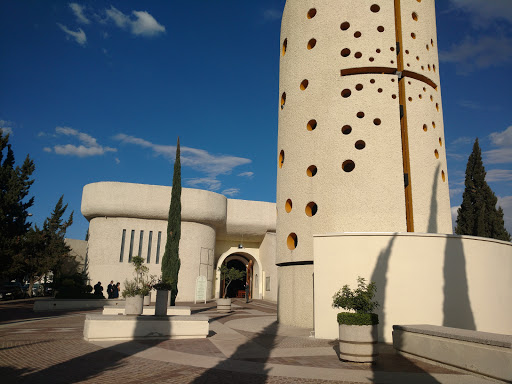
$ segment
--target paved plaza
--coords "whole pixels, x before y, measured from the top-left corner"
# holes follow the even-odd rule
[[[33,300],[2,302],[0,306],[0,382],[6,383],[183,383],[484,383],[485,379],[397,355],[390,346],[382,345],[378,364],[351,363],[340,361],[337,355],[337,343],[333,340],[320,340],[310,337],[309,330],[278,325],[275,304],[257,300],[248,303],[234,299],[235,310],[228,314],[217,313],[215,301],[204,304],[178,303],[192,306],[192,314],[210,317],[210,333],[207,339],[183,340],[112,342],[87,342],[82,339],[85,314],[99,311],[87,311],[32,313]]]

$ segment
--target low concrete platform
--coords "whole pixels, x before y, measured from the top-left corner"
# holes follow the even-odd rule
[[[106,305],[111,306],[117,306],[121,305],[124,307],[125,301],[121,299],[117,300],[110,299],[46,299],[42,300],[37,300],[34,302],[33,311],[36,312],[48,311],[63,310],[81,310],[101,308]]]
[[[446,327],[427,325],[393,325],[393,345],[395,349],[401,352],[417,356],[461,369],[508,382],[512,382],[512,336]]]
[[[204,316],[161,316],[157,317],[153,316],[125,316],[113,315],[87,314],[84,325],[84,330],[83,334],[86,341],[130,340],[147,339],[176,339],[207,338],[209,331],[209,318]]]
[[[191,316],[191,311],[190,307],[184,306],[173,306],[167,308],[167,316]],[[124,302],[123,305],[107,305],[103,307],[103,315],[124,315],[125,313]],[[155,315],[155,306],[144,306],[142,315]]]

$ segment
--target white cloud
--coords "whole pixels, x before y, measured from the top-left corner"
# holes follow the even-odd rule
[[[146,36],[144,37],[154,36],[165,32],[165,27],[157,22],[155,18],[152,15],[145,11],[132,11],[132,17],[123,13],[111,5],[111,8],[106,10],[107,17],[111,19],[119,28],[130,30],[131,33],[138,36]]]
[[[52,151],[53,150],[49,147],[45,147],[42,149],[46,152],[47,152],[51,153]]]
[[[119,158],[116,157],[115,160],[116,164],[120,164],[120,162],[121,162]]]
[[[498,199],[497,206],[501,206],[504,212],[504,216],[505,226],[508,232],[512,234],[512,196],[508,196],[500,197],[498,195]]]
[[[449,190],[450,198],[451,198],[458,195],[462,195],[462,192],[465,190],[462,188],[449,188]]]
[[[243,173],[239,173],[237,176],[243,177],[252,178],[254,174],[254,172],[241,172]]]
[[[496,20],[502,19],[512,23],[512,2],[509,0],[451,0],[452,5],[457,8],[470,13],[472,22],[475,27],[482,27],[489,26],[489,21]]]
[[[207,177],[205,178],[198,178],[186,179],[185,182],[187,186],[194,187],[204,187],[209,190],[215,191],[221,188],[221,182],[215,178],[211,178]]]
[[[451,143],[451,145],[464,145],[469,144],[473,142],[473,138],[469,137],[468,137],[463,136],[458,138]]]
[[[72,144],[58,145],[53,146],[53,150],[56,154],[63,155],[69,155],[82,157],[102,155],[108,152],[116,152],[117,149],[109,147],[105,147],[98,144],[96,139],[88,134],[79,131],[69,127],[56,127],[55,131],[58,136],[62,135],[76,137],[81,144],[77,146]],[[44,149],[47,153],[52,151],[50,148],[46,147]]]
[[[74,14],[77,20],[77,22],[84,24],[89,24],[90,20],[84,15],[84,11],[85,7],[80,5],[76,3],[70,3],[69,6]]]
[[[235,167],[242,165],[251,163],[250,159],[243,158],[221,154],[217,155],[211,154],[204,150],[181,146],[181,163],[182,165],[207,174],[210,179],[222,174],[230,174]],[[123,134],[118,134],[113,138],[123,143],[128,143],[137,145],[146,148],[151,149],[155,155],[161,155],[172,160],[175,158],[176,146],[155,144],[143,139]]]
[[[512,170],[493,169],[486,172],[486,181],[491,182],[505,182],[512,181]]]
[[[73,38],[74,38],[77,43],[83,46],[86,43],[87,39],[84,31],[80,28],[79,28],[77,32],[70,30],[65,26],[59,23],[56,24],[65,32],[67,36],[65,37],[68,39],[72,37]]]
[[[231,197],[236,195],[239,194],[240,190],[241,189],[235,188],[230,188],[223,190],[221,193],[227,196],[229,196]]]
[[[507,129],[502,132],[496,132],[492,133],[489,135],[492,143],[493,144],[497,146],[504,146],[511,147],[512,150],[512,126],[509,126]]]
[[[267,9],[266,11],[265,9],[263,16],[265,20],[269,21],[280,20],[282,16],[282,12],[278,10],[274,9]]]
[[[462,107],[474,110],[485,111],[496,111],[500,110],[500,107],[496,106],[483,105],[479,103],[473,101],[467,100],[459,100],[461,101],[457,101],[457,104]]]
[[[495,132],[490,134],[489,137],[492,144],[499,148],[483,152],[486,158],[484,162],[491,164],[508,163],[512,163],[512,126],[510,126],[502,132]]]
[[[449,51],[440,51],[439,56],[441,61],[455,63],[457,66],[457,73],[462,74],[467,74],[478,69],[483,69],[503,65],[512,62],[512,38],[488,36],[484,36],[476,40],[468,37],[458,45],[454,44]]]
[[[13,123],[11,121],[1,120],[0,121],[0,130],[4,135],[8,134],[12,136],[13,135],[13,131],[12,127]]]

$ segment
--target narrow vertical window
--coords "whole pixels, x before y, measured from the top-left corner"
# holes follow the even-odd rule
[[[143,240],[143,236],[144,232],[142,229],[140,232],[139,242],[138,255],[136,256],[142,257],[142,252]]]
[[[131,230],[130,246],[129,249],[129,257],[128,262],[132,262],[133,251],[133,247],[134,237],[135,230]]]
[[[266,291],[270,291],[270,278],[268,275],[266,278]]]
[[[120,257],[119,261],[122,262],[123,262],[123,258],[124,252],[125,241],[126,229],[123,229],[121,242]]]
[[[153,231],[150,231],[149,233],[148,242],[147,259],[147,264],[151,263],[150,262],[151,251],[152,241],[152,237]]]
[[[156,259],[156,264],[159,264],[160,249],[161,239],[161,231],[158,232],[157,242]]]

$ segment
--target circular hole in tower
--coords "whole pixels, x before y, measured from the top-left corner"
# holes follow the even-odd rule
[[[365,116],[364,112],[361,111],[359,112],[355,115],[359,118],[363,118]]]
[[[373,62],[374,60],[373,56],[372,58],[371,56],[369,59],[370,62]]]
[[[416,35],[413,31],[413,33],[411,33],[411,37],[414,39],[416,39]]]
[[[314,202],[309,202],[306,206],[305,208],[305,212],[307,216],[311,217],[315,215],[316,215],[318,208],[316,203]]]
[[[317,125],[317,121],[314,119],[310,120],[307,124],[307,129],[308,131],[312,131],[316,129]]]
[[[342,89],[341,95],[343,98],[347,98],[351,96],[351,90],[349,89],[344,89],[343,91]]]
[[[344,48],[341,52],[341,56],[346,57],[348,57],[349,56],[351,52],[350,49],[346,48]]]
[[[443,169],[441,173],[442,181],[445,182],[445,177],[446,179],[445,174]]]
[[[285,203],[285,210],[287,213],[291,212],[292,208],[292,201],[291,199],[287,199]]]
[[[313,49],[316,45],[317,42],[316,39],[313,38],[309,40],[307,45],[307,49],[309,50]]]
[[[416,12],[413,12],[412,15],[412,17],[414,21],[418,21],[418,16]]]
[[[356,90],[359,91],[363,89],[363,85],[361,84],[357,84],[355,87]]]
[[[370,79],[370,83],[373,84],[375,83],[375,79]]]
[[[301,90],[306,90],[309,84],[309,81],[306,79],[305,79],[301,82],[300,87]]]
[[[380,10],[380,6],[376,4],[372,4],[374,5],[371,5],[370,10],[375,13],[379,12]]]
[[[356,31],[354,34],[354,37],[357,38],[361,37],[361,35],[362,35],[360,31]]]
[[[342,168],[345,172],[349,172],[353,171],[355,167],[355,163],[351,160],[345,160],[342,164]]]
[[[383,89],[382,88],[378,88],[378,93],[382,93]]]
[[[442,145],[442,139],[443,138],[439,137],[439,143],[441,147]]]
[[[287,46],[287,38],[285,38],[283,42],[282,49],[282,55],[284,56],[286,52]]]
[[[426,133],[428,129],[428,128],[426,124],[423,124],[423,129]]]
[[[307,18],[310,19],[311,19],[315,17],[317,12],[315,8],[311,8],[311,10],[310,8],[307,14]]]
[[[385,30],[383,26],[378,26],[377,28],[378,32],[384,32],[384,30]]]
[[[376,117],[373,121],[374,125],[379,126],[381,123],[381,119],[377,118]]]
[[[358,59],[362,57],[362,53],[360,52],[356,52],[354,56]]]
[[[281,150],[279,156],[279,168],[283,168],[282,167],[284,163],[284,161],[285,155],[284,150]]]
[[[439,160],[439,154],[437,150],[437,148],[434,152],[434,154],[437,160],[438,158]]]
[[[281,109],[283,109],[286,101],[286,92],[283,92],[281,98]]]
[[[438,112],[439,110],[439,105],[440,104],[436,103],[436,108]]]
[[[307,169],[307,176],[312,177],[314,177],[317,173],[317,167],[314,165],[310,165]]]
[[[352,129],[353,128],[349,125],[344,125],[341,130],[344,135],[347,135],[351,133]]]
[[[296,249],[296,248],[298,244],[298,239],[296,234],[294,233],[290,233],[287,238],[287,245],[288,249],[292,250]]]
[[[356,149],[360,150],[364,149],[366,144],[365,143],[363,140],[358,140],[357,142],[356,140],[355,147]]]
[[[436,128],[436,125],[434,121],[432,123],[433,128]]]
[[[344,22],[340,25],[340,29],[344,31],[349,29],[350,25],[350,23],[346,21]]]

